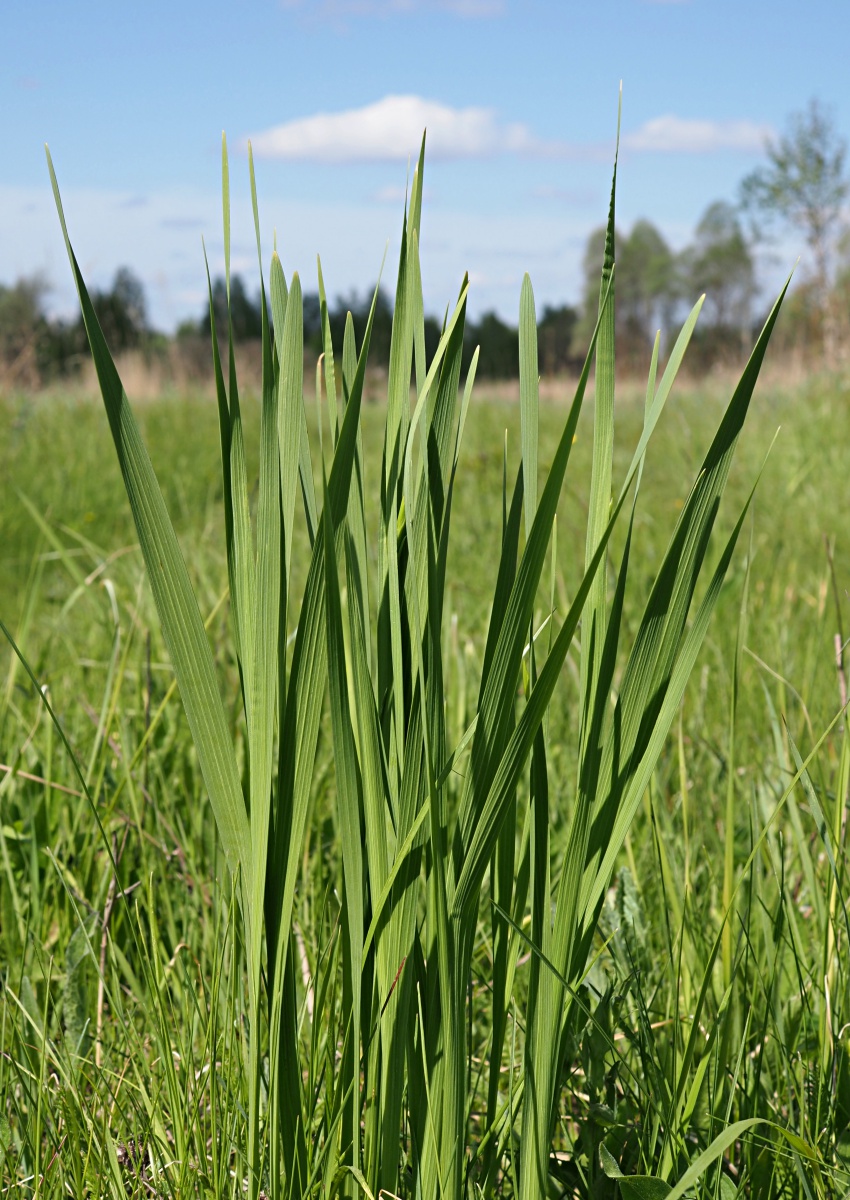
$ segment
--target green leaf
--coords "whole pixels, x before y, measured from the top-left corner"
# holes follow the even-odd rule
[[[610,1178],[623,1179],[624,1177],[619,1165],[614,1157],[603,1142],[599,1147],[600,1165],[606,1177]]]
[[[296,881],[300,866],[327,666],[325,594],[324,537],[320,530],[314,544],[300,613],[284,710],[281,717],[279,781],[272,812],[271,848],[266,885],[266,914],[270,947],[274,947],[273,961],[282,962],[289,936],[289,928]],[[322,511],[320,522],[333,521],[334,536],[347,510],[368,354],[378,289],[374,295],[352,390],[337,440],[327,491],[329,503]]]
[[[69,239],[56,178],[48,150],[48,164],[61,226],[79,297],[84,324],[150,583],[213,809],[228,864],[233,873],[241,866],[246,881],[251,875],[250,840],[247,815],[230,734],[216,680],[213,659],[186,567],[152,466],[95,313]]]
[[[97,926],[97,914],[93,914],[85,925],[78,925],[68,942],[65,953],[65,982],[63,992],[63,1020],[68,1048],[74,1067],[79,1071],[88,1055],[92,1040],[93,1026],[93,1012],[89,983],[94,970],[94,965],[91,960],[91,941]]]
[[[527,536],[532,526],[537,503],[539,393],[537,338],[537,330],[534,299],[530,278],[527,273],[523,278],[520,301],[519,344],[520,402],[522,458],[525,487],[525,525]]]
[[[618,1179],[620,1193],[624,1200],[667,1200],[672,1191],[671,1186],[662,1180],[648,1176],[636,1175],[632,1176],[623,1176]]]
[[[303,462],[301,430],[304,421],[303,382],[304,347],[303,342],[303,307],[300,280],[296,272],[292,278],[281,337],[277,435],[280,460],[280,500],[285,547],[284,584],[288,592],[290,576],[295,517],[295,502],[299,470],[303,478],[308,466]],[[310,467],[310,480],[312,483],[312,467]]]
[[[352,1165],[359,1167],[360,1082],[359,1043],[364,920],[363,905],[364,870],[361,837],[362,785],[351,722],[339,586],[332,521],[323,519],[327,648],[330,699],[336,778],[337,827],[341,841],[346,912],[344,958],[349,973],[351,1037],[340,1086],[351,1091],[349,1103],[349,1122],[344,1122],[352,1141]],[[331,513],[325,479],[323,513]]]
[[[492,665],[482,682],[478,706],[480,716],[458,818],[455,852],[458,862],[465,857],[493,780],[498,760],[495,748],[503,746],[508,724],[512,716],[516,682],[549,540],[583,402],[596,338],[595,332],[584,366],[511,590],[504,617],[492,654]]]
[[[2,1171],[7,1153],[12,1145],[12,1131],[8,1120],[5,1114],[0,1114],[0,1171]]]
[[[712,1142],[696,1159],[678,1181],[675,1186],[666,1193],[667,1200],[681,1200],[690,1188],[723,1153],[746,1132],[758,1125],[772,1123],[759,1118],[749,1118],[734,1123],[721,1132]]]
[[[585,566],[590,561],[606,524],[610,510],[614,435],[615,365],[615,223],[616,189],[621,109],[618,113],[617,137],[600,287],[598,335],[596,342],[596,371],[594,403],[593,454],[585,552]],[[591,591],[582,623],[582,642],[580,691],[585,715],[592,711],[595,688],[605,636],[607,584],[604,570],[598,576]]]

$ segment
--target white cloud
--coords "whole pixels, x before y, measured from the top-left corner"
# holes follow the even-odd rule
[[[404,203],[409,197],[408,189],[399,185],[387,185],[376,190],[373,194],[372,198],[376,203],[383,204],[392,204],[398,206]]]
[[[622,137],[621,142],[624,149],[641,152],[707,153],[720,150],[759,151],[763,149],[765,142],[774,132],[771,127],[746,120],[721,121],[685,119],[670,114],[654,118],[646,122],[635,131]]]
[[[501,15],[506,9],[505,0],[281,0],[283,7],[301,12],[306,16],[328,19],[342,19],[348,17],[387,17],[431,10],[443,11],[462,18],[486,18]]]
[[[315,115],[290,121],[251,137],[254,154],[258,157],[331,163],[404,160],[417,155],[423,131],[427,129],[427,146],[430,160],[484,158],[507,152],[544,155],[558,153],[561,148],[554,144],[540,142],[525,124],[501,123],[492,109],[477,107],[458,109],[413,95],[388,97],[362,108]]]
[[[532,157],[576,160],[609,156],[612,148],[609,143],[575,144],[539,139],[525,123],[501,121],[494,109],[485,107],[456,108],[415,95],[391,95],[363,107],[294,119],[252,136],[253,153],[259,158],[330,163],[405,161],[417,156],[423,131],[427,130],[427,145],[429,160],[480,159],[511,153]],[[775,133],[771,126],[745,119],[720,121],[682,118],[668,114],[650,119],[620,140],[624,151],[700,154],[726,150],[758,153]]]

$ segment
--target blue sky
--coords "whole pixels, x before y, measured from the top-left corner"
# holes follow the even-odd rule
[[[306,290],[315,290],[315,255],[321,253],[326,284],[334,296],[373,283],[388,241],[392,279],[407,169],[422,124],[429,126],[422,250],[426,305],[438,312],[455,296],[464,270],[470,270],[472,313],[492,308],[513,319],[523,271],[530,271],[539,306],[578,299],[585,237],[605,219],[620,79],[624,90],[617,222],[626,228],[640,216],[654,221],[675,248],[685,244],[704,209],[716,198],[734,199],[740,178],[762,159],[764,141],[815,96],[830,109],[842,134],[850,133],[846,54],[850,38],[850,6],[843,0],[560,0],[168,0],[140,3],[34,0],[8,6],[3,18],[6,65],[0,81],[0,283],[39,271],[49,280],[54,311],[71,312],[74,299],[47,178],[42,143],[50,143],[76,253],[91,284],[106,286],[118,265],[130,265],[146,285],[152,318],[164,330],[201,311],[205,293],[202,234],[215,272],[221,265],[220,136],[226,129],[231,150],[234,266],[254,285],[256,266],[244,144],[253,138],[265,252],[270,252],[274,229],[287,273],[299,269]],[[787,245],[789,265],[804,246]]]

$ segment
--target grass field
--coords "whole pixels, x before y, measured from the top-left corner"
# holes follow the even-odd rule
[[[104,670],[113,638],[113,616],[101,582],[108,577],[127,599],[141,588],[142,630],[158,636],[142,582],[144,571],[109,433],[97,396],[55,394],[4,397],[0,409],[0,474],[2,478],[0,614],[12,630],[20,628],[26,612],[36,610],[27,645],[39,665],[57,637],[69,647],[68,673],[52,659],[49,682],[66,717],[80,689],[80,659],[87,645]],[[741,505],[778,431],[755,501],[747,648],[795,688],[817,726],[834,716],[839,695],[831,638],[836,629],[835,595],[829,581],[826,542],[834,543],[841,601],[847,606],[846,560],[841,543],[850,423],[850,382],[826,376],[788,389],[775,379],[759,387],[727,493],[726,528]],[[214,397],[178,395],[137,405],[140,424],[192,573],[211,611],[226,585],[217,413]],[[463,471],[456,481],[457,520],[449,580],[460,645],[468,646],[472,665],[481,651],[498,559],[504,443],[515,464],[519,456],[520,420],[517,398],[490,397],[481,384],[469,413]],[[674,394],[651,449],[638,518],[644,553],[642,588],[633,599],[637,611],[732,387],[710,379],[704,385],[684,381]],[[593,415],[588,408],[579,427],[572,472],[558,512],[558,586],[562,601],[575,588],[583,543]],[[702,661],[712,680],[705,696],[715,741],[722,744],[728,720],[728,676],[735,643],[746,550],[741,550],[709,636],[713,650]],[[743,666],[741,735],[754,734],[752,753],[764,748],[762,682],[771,678],[748,657]],[[642,429],[644,399],[638,385],[624,385],[618,400],[618,460],[621,475]],[[562,382],[562,402],[542,401],[540,417],[541,475],[551,459],[575,383]],[[364,407],[363,422],[366,461],[379,466],[385,409],[377,403]],[[244,412],[249,476],[256,478],[259,402],[255,396]],[[97,578],[62,612],[75,584],[97,570]],[[303,587],[307,542],[293,564]],[[801,702],[789,696],[783,711],[792,719]],[[62,611],[59,628],[48,617]]]
[[[609,221],[598,322],[582,379],[540,402],[533,292],[526,276],[520,299],[518,396],[491,396],[460,379],[466,283],[432,360],[426,361],[418,244],[423,158],[404,218],[386,404],[362,399],[371,322],[334,347],[326,318],[318,407],[305,402],[300,283],[272,256],[261,396],[242,395],[220,373],[214,398],[175,396],[141,402],[134,420],[68,243],[102,396],[5,397],[0,403],[0,611],[10,645],[0,692],[0,1181],[4,1195],[275,1200],[331,1197],[710,1198],[850,1195],[850,975],[846,835],[850,743],[841,721],[848,570],[844,539],[850,402],[840,376],[793,387],[757,379],[776,308],[737,383],[673,384],[699,305],[646,390],[614,386],[613,203]],[[595,354],[595,394],[581,407]],[[230,235],[225,147],[225,246]]]
[[[585,1014],[575,1030],[561,1112],[562,1182],[567,1194],[608,1195],[612,1162],[654,1174],[738,1119],[764,1116],[796,1132],[816,1152],[819,1168],[795,1145],[757,1128],[724,1154],[725,1170],[706,1175],[706,1196],[841,1194],[850,1183],[842,1155],[850,1150],[846,927],[829,910],[831,872],[807,795],[797,787],[742,878],[749,853],[793,774],[791,738],[805,755],[839,708],[833,641],[838,622],[825,542],[834,539],[838,599],[846,613],[848,569],[843,545],[850,404],[841,380],[828,378],[787,392],[779,384],[758,390],[720,519],[722,537],[781,424],[753,511],[747,626],[730,775],[730,689],[747,556],[741,545],[684,702],[629,838],[603,917],[598,956],[583,989]],[[214,1161],[216,1110],[203,1073],[216,1061],[222,1108],[238,1124],[244,1077],[238,1029],[226,1024],[222,991],[237,986],[227,967],[233,912],[196,761],[169,667],[99,401],[57,396],[4,398],[0,407],[0,610],[64,723],[120,859],[126,901],[116,900],[109,864],[68,762],[18,662],[4,650],[0,743],[7,768],[0,783],[2,1046],[0,1065],[2,1179],[12,1194],[43,1173],[38,1195],[95,1194],[92,1181],[96,1138],[76,1126],[74,1094],[122,1147],[160,1135],[173,1156],[163,1195],[215,1195],[229,1165]],[[445,699],[452,736],[459,738],[472,712],[499,549],[503,444],[515,463],[520,435],[518,405],[481,394],[472,402],[455,505],[457,536],[448,573],[449,668]],[[217,415],[214,399],[175,396],[142,405],[139,416],[211,632],[229,709],[234,713],[239,677],[228,647]],[[725,398],[716,383],[674,392],[651,450],[638,520],[644,554],[625,624],[631,627]],[[295,920],[301,964],[298,999],[306,1008],[338,857],[330,731],[322,732]],[[559,508],[556,595],[562,609],[576,585],[582,545],[591,417],[579,425],[573,481]],[[556,851],[575,765],[576,668],[571,659],[550,716],[552,837]],[[732,933],[733,969],[719,955],[708,974],[696,1054],[683,1062],[700,988],[723,911],[724,860],[730,850],[741,886]],[[833,805],[841,738],[835,727],[815,757],[811,772],[825,809]],[[79,1037],[88,1055],[78,1074],[64,1079],[41,1049],[42,1036],[57,1044]],[[628,449],[641,432],[642,401],[625,387],[616,415]],[[549,401],[540,413],[541,473],[564,421],[565,406]],[[379,462],[383,414],[377,405],[364,411],[364,461]],[[484,990],[492,973],[492,945],[475,948],[471,987]],[[487,1055],[487,1028],[471,1029],[470,1067]],[[246,443],[256,446],[258,403],[245,403]],[[119,1165],[140,1196],[146,1192],[129,1152]],[[294,551],[295,575],[304,583],[306,551]],[[522,1030],[514,1027],[505,1053],[518,1056]],[[728,788],[732,787],[734,829],[724,826]],[[98,992],[98,966],[109,977],[108,1000]],[[155,722],[144,753],[132,753]],[[529,956],[516,969],[521,992]]]

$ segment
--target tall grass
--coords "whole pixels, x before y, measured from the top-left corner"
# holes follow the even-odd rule
[[[731,696],[723,855],[706,882],[692,847],[681,703],[730,570],[752,493],[719,547],[711,534],[782,296],[769,317],[698,470],[636,620],[629,618],[645,457],[699,316],[696,304],[659,375],[659,342],[651,359],[642,430],[620,486],[614,490],[614,184],[612,188],[597,327],[549,467],[541,471],[535,306],[527,276],[520,297],[520,463],[504,462],[502,494],[480,499],[502,509],[501,545],[474,698],[447,610],[453,505],[475,368],[460,380],[467,284],[464,280],[432,361],[426,361],[419,252],[424,142],[403,219],[380,469],[365,460],[362,402],[372,320],[333,346],[320,267],[324,352],[317,375],[318,445],[311,446],[304,397],[301,286],[273,253],[263,294],[263,357],[258,486],[252,489],[231,330],[225,379],[215,323],[210,322],[218,405],[230,622],[238,692],[224,700],[215,655],[163,497],[72,251],[51,164],[56,200],[118,461],[195,753],[179,750],[190,778],[196,754],[222,857],[204,849],[204,813],[187,810],[178,837],[194,894],[215,887],[215,920],[204,919],[198,974],[187,961],[194,896],[178,914],[142,873],[135,916],[120,865],[124,848],[102,808],[107,773],[102,748],[121,724],[120,685],[130,658],[118,622],[92,759],[79,767],[72,839],[96,817],[106,855],[85,857],[96,902],[86,911],[71,863],[54,860],[76,931],[65,953],[63,1039],[51,1034],[51,962],[42,955],[41,992],[30,969],[8,983],[15,1049],[0,1068],[15,1120],[8,1133],[36,1195],[56,1194],[50,1173],[74,1194],[240,1195],[311,1196],[615,1195],[781,1194],[789,1180],[825,1196],[847,1080],[836,1013],[843,1010],[843,808],[850,752],[840,736],[834,785],[810,773],[826,734],[802,755],[774,712],[770,723],[784,774],[756,783],[743,862],[736,846],[735,685]],[[556,588],[556,516],[594,363],[593,445],[584,556],[571,597]],[[808,967],[775,822],[782,808],[801,837],[800,860],[823,933],[821,964]],[[122,737],[110,803],[123,788],[142,831],[147,787],[138,784],[164,703],[136,739]],[[654,796],[671,728],[677,745],[685,844]],[[87,1022],[82,963],[93,963],[117,1055],[110,1055],[101,1021]],[[827,854],[831,891],[820,899],[821,867],[803,835],[796,794],[804,795]],[[144,1151],[114,1136],[118,1094],[132,1113]],[[576,726],[553,725],[553,699],[576,688]],[[773,1002],[788,971],[800,977],[794,1017]],[[223,144],[225,278],[230,278],[229,161]],[[653,835],[639,862],[629,831],[643,808]],[[23,961],[31,910],[12,897]],[[261,278],[265,279],[253,164],[249,164]],[[767,996],[759,1030],[741,996]],[[294,586],[297,546],[308,548],[304,587]],[[729,1152],[747,1134],[744,1164],[731,1173]],[[124,909],[125,938],[110,936],[114,905]],[[812,1037],[819,1060],[797,1077]],[[4,840],[9,888],[17,878]]]

